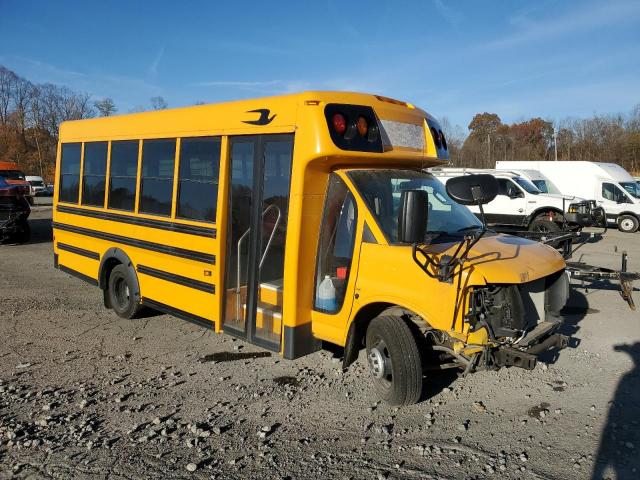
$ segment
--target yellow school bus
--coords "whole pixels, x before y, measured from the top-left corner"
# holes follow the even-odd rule
[[[447,142],[436,119],[411,104],[373,94],[314,92],[67,122],[60,126],[53,219],[55,267],[101,288],[105,306],[124,318],[134,318],[141,307],[151,308],[239,338],[294,359],[330,345],[343,348],[346,369],[364,348],[377,393],[392,404],[411,404],[419,399],[425,371],[443,368],[462,368],[466,371],[512,365],[533,369],[537,352],[562,345],[566,339],[557,333],[559,312],[569,291],[561,255],[543,244],[486,231],[480,221],[424,169],[447,162]]]

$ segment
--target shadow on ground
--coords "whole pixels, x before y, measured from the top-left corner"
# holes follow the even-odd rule
[[[632,344],[615,345],[614,351],[627,353],[633,361],[633,367],[623,376],[618,384],[613,400],[609,404],[609,410],[607,420],[601,436],[592,478],[594,480],[601,480],[606,478],[625,479],[635,479],[640,478],[640,462],[636,453],[640,445],[640,368],[640,341]]]
[[[579,323],[590,313],[596,313],[597,310],[590,308],[588,300],[586,296],[572,285],[569,298],[565,307],[560,311],[563,319],[563,325],[559,328],[559,333],[570,337],[568,348],[577,348],[580,342],[580,338],[575,338],[575,335],[580,329]],[[538,355],[538,359],[543,362],[549,364],[555,363],[561,355],[561,349],[553,348]]]
[[[43,219],[29,219],[29,223],[31,230],[31,239],[26,243],[30,244],[47,243],[52,242],[53,238],[52,227],[52,221],[48,218]]]

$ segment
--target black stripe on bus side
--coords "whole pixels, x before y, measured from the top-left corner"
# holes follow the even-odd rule
[[[142,304],[156,310],[182,319],[208,329],[214,329],[214,322],[190,313],[167,305],[147,298],[143,298]]]
[[[215,285],[193,279],[179,275],[142,265],[137,265],[137,271],[143,274],[164,280],[169,282],[178,284],[198,290],[208,293],[215,293]]]
[[[164,230],[212,238],[216,238],[216,228],[211,228],[180,224],[173,222],[134,217],[125,215],[108,212],[89,210],[62,205],[58,205],[56,209],[58,212],[113,221]]]
[[[57,268],[62,271],[77,278],[86,282],[94,286],[98,286],[98,282],[93,278],[79,272],[63,265],[59,264]]]
[[[52,222],[52,228],[100,239],[119,243],[156,252],[209,264],[215,264],[215,255],[203,253],[141,240],[134,239],[117,235],[65,224],[57,222]]]
[[[66,251],[82,256],[96,260],[100,260],[100,256],[98,253],[87,250],[60,242],[58,242],[57,245],[58,249]]]

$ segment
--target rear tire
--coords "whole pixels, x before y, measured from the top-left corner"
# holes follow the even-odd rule
[[[141,306],[138,297],[137,292],[133,292],[135,283],[131,276],[131,270],[122,264],[114,267],[108,279],[108,299],[111,307],[120,318],[129,319],[135,318]]]
[[[556,223],[552,221],[544,219],[537,219],[532,221],[529,227],[529,231],[533,232],[544,233],[551,233],[556,232],[561,230],[561,227]]]
[[[630,215],[621,215],[618,220],[618,227],[619,231],[626,233],[633,233],[637,231],[639,227],[639,223],[638,219],[634,216]]]
[[[408,405],[416,403],[420,398],[422,391],[422,362],[415,336],[407,324],[402,318],[395,316],[380,316],[372,320],[366,332],[366,350],[369,369],[372,375],[375,389],[379,396],[391,405]]]

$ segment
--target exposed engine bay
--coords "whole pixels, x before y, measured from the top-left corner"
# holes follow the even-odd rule
[[[498,345],[491,356],[485,359],[487,366],[518,366],[529,369],[534,368],[536,361],[535,355],[553,346],[561,348],[567,346],[568,338],[555,332],[562,326],[561,310],[568,300],[570,286],[566,271],[562,270],[548,276],[528,283],[513,285],[492,285],[476,288],[471,292],[469,310],[464,320],[470,324],[471,331],[476,331],[481,328],[486,328],[490,340]]]
[[[465,319],[471,326],[471,331],[475,331],[483,326],[487,328],[490,339],[510,342],[514,342],[528,331],[534,328],[541,322],[561,322],[560,311],[564,306],[569,296],[569,279],[563,270],[551,275],[535,281],[517,285],[491,285],[484,287],[474,288],[471,294],[469,311]]]

